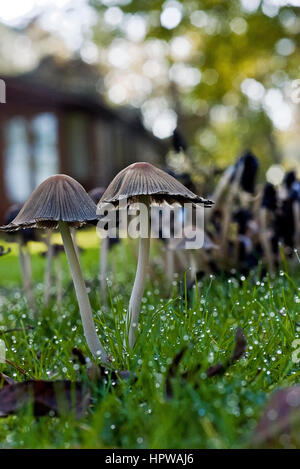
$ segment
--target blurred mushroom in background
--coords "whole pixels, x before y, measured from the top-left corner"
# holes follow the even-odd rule
[[[185,203],[200,204],[206,207],[210,207],[214,203],[193,193],[171,176],[165,172],[146,162],[139,162],[131,165],[119,172],[110,184],[101,199],[98,205],[99,210],[104,209],[107,204],[118,206],[121,201],[126,202],[127,206],[137,205],[140,214],[139,219],[140,228],[139,233],[139,255],[136,276],[130,300],[126,322],[128,332],[128,336],[125,340],[131,349],[134,346],[140,308],[145,286],[147,269],[149,260],[150,239],[149,208],[153,204],[165,204],[171,205],[175,203],[183,206]]]
[[[104,237],[100,239],[99,262],[99,277],[101,297],[102,301],[105,301],[107,296],[107,258],[108,252],[115,244],[119,242],[119,237],[113,238],[108,237]],[[101,187],[97,187],[88,192],[90,196],[96,205],[98,204],[104,193],[107,188]],[[95,223],[97,226],[98,220]]]

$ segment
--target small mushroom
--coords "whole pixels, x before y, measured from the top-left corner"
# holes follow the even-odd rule
[[[241,175],[241,180],[240,182],[242,190],[250,194],[254,194],[255,190],[255,183],[258,170],[259,166],[259,163],[257,158],[251,151],[247,150],[240,159],[241,162],[243,162],[243,171]]]
[[[208,234],[202,228],[190,225],[184,228],[184,237],[180,238],[173,238],[168,246],[168,250],[175,252],[179,255],[179,259],[181,264],[184,269],[187,263],[185,258],[182,256],[180,256],[181,252],[185,250],[188,255],[188,260],[190,268],[190,274],[191,280],[194,280],[196,274],[198,270],[198,264],[196,254],[200,257],[202,263],[208,265],[209,261],[206,251],[209,251],[213,249],[219,249],[219,246],[215,244]],[[192,248],[190,247],[192,242]]]
[[[8,225],[0,228],[4,231],[17,231],[21,229],[30,228],[55,229],[59,227],[70,268],[73,280],[82,320],[84,332],[90,350],[94,356],[98,356],[104,362],[108,363],[108,357],[98,337],[93,319],[92,312],[78,257],[76,253],[70,230],[72,228],[77,228],[96,218],[96,206],[84,189],[77,181],[70,177],[65,175],[60,174],[48,178],[36,188],[15,219]]]
[[[109,241],[107,237],[101,239],[100,253],[99,266],[99,273],[100,289],[102,296],[104,300],[106,299],[107,283],[106,285],[107,273],[107,257],[108,247]],[[106,189],[102,187],[98,187],[100,188],[94,188],[88,193],[96,205],[99,202],[104,193]]]
[[[49,297],[48,302],[50,299],[51,281],[52,267],[53,259],[56,264],[56,292],[57,306],[60,308],[62,304],[63,290],[62,280],[63,278],[62,266],[61,257],[62,252],[64,252],[64,248],[63,245],[55,243],[51,243],[47,251],[40,254],[47,259],[46,269],[48,269],[50,279],[48,279],[49,291],[48,293]],[[50,258],[49,250],[51,250],[51,264],[49,267],[49,256]],[[45,280],[45,291],[47,284]],[[45,274],[46,277],[46,271]]]
[[[189,190],[173,177],[163,171],[148,163],[144,162],[139,162],[131,165],[119,172],[110,184],[101,199],[98,205],[98,211],[109,203],[117,207],[121,201],[127,200],[128,206],[135,204],[145,204],[148,209],[151,204],[161,204],[165,203],[170,204],[176,203],[182,205],[189,202],[196,204],[201,204],[207,207],[211,206],[212,202],[201,197],[195,194]],[[140,231],[138,263],[135,280],[129,304],[128,314],[126,319],[128,334],[128,342],[131,349],[134,345],[135,341],[135,336],[141,304],[145,286],[146,274],[149,258],[150,239],[149,228],[149,216],[148,211],[142,210],[140,205]]]
[[[51,276],[53,257],[53,245],[51,241],[51,236],[52,232],[51,230],[47,230],[45,238],[45,243],[47,247],[46,260],[46,264],[44,278],[44,306],[48,306],[50,298],[51,286]]]
[[[292,206],[292,222],[294,226],[293,235],[294,246],[296,249],[300,249],[300,182],[297,178],[294,170],[293,170],[286,173],[284,180],[284,184],[286,188],[288,193],[288,197]]]
[[[11,251],[11,249],[9,248],[5,249],[1,244],[0,246],[0,257],[4,256],[5,255],[10,253]]]
[[[277,196],[275,187],[271,184],[267,183],[263,189],[263,193],[261,205],[258,215],[258,219],[260,224],[260,238],[269,271],[271,273],[273,273],[275,269],[275,264],[272,249],[271,234],[272,218],[274,218],[275,213],[277,205]]]
[[[16,235],[9,233],[9,242],[16,242],[18,245],[18,249],[20,268],[22,280],[24,291],[28,306],[32,311],[36,312],[36,303],[35,301],[32,283],[32,276],[31,261],[30,252],[28,246],[29,241],[37,241],[36,233],[34,229],[26,229]],[[9,224],[18,214],[22,208],[22,204],[15,204],[10,206],[5,215],[4,220],[5,224]]]

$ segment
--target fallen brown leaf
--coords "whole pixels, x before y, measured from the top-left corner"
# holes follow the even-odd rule
[[[292,445],[299,447],[300,443],[300,385],[296,385],[288,388],[276,391],[269,399],[263,411],[263,413],[254,432],[253,441],[254,446],[275,448],[278,447],[288,447]]]
[[[46,415],[59,415],[72,412],[78,418],[82,417],[86,412],[91,402],[91,395],[86,385],[65,380],[58,381],[30,380],[31,381],[9,383],[0,390],[0,417],[5,417],[15,413],[26,405],[32,403],[34,416],[38,417]]]
[[[6,417],[17,412],[26,405],[32,404],[34,416],[38,417],[46,415],[60,415],[72,412],[78,418],[82,417],[86,412],[91,402],[91,396],[92,384],[97,384],[108,380],[108,376],[116,383],[121,380],[125,380],[135,378],[134,374],[128,371],[112,371],[100,365],[95,364],[85,357],[81,350],[75,348],[72,350],[73,360],[77,360],[85,370],[88,378],[87,382],[83,380],[75,382],[64,380],[51,381],[28,379],[23,382],[17,382],[5,375],[0,373],[0,402],[0,417]],[[7,360],[6,362],[28,378],[28,373],[17,365]]]

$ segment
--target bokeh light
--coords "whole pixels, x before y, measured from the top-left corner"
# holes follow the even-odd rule
[[[280,165],[272,165],[268,170],[266,174],[266,178],[268,182],[276,186],[282,183],[284,176],[285,172],[283,167]]]
[[[180,3],[171,1],[166,4],[160,16],[160,21],[162,26],[167,29],[173,29],[177,27],[180,23],[182,19],[181,5]]]

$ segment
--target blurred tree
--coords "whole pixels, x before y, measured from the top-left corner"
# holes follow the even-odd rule
[[[171,133],[172,126],[164,132],[165,123],[156,116],[156,125],[153,108],[164,106],[177,114],[178,124],[190,145],[191,164],[205,163],[223,165],[231,161],[245,148],[251,147],[263,161],[264,166],[281,160],[282,149],[280,143],[281,133],[285,135],[292,130],[292,115],[295,111],[291,96],[292,81],[299,77],[300,19],[296,0],[230,0],[168,0],[164,2],[160,0],[91,0],[90,3],[98,13],[99,20],[94,30],[94,40],[107,48],[108,53],[102,55],[103,68],[107,67],[108,77],[106,81],[112,101],[141,105],[146,123],[161,137]],[[130,70],[148,79],[140,84],[146,86],[146,91],[140,100],[135,100],[125,79]],[[127,65],[122,62],[122,54],[115,55],[117,45],[121,53],[124,43],[130,56]],[[170,114],[174,128],[174,113]],[[117,70],[115,76],[111,69]]]

